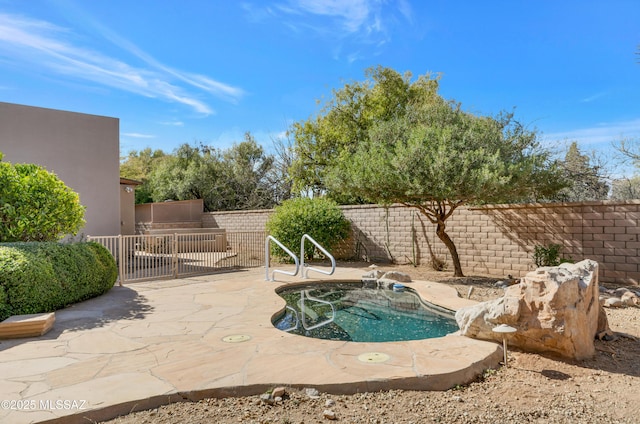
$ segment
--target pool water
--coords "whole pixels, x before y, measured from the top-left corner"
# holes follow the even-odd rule
[[[291,333],[315,338],[359,342],[377,342],[415,340],[438,337],[454,332],[459,329],[452,312],[424,302],[411,288],[400,289],[378,288],[376,282],[348,282],[317,283],[281,289],[277,292],[287,303],[285,311],[272,322],[276,328]]]

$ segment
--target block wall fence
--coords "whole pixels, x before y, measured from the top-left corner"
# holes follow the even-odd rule
[[[640,280],[640,200],[621,202],[607,201],[558,204],[534,204],[500,205],[459,208],[447,222],[447,231],[456,245],[465,275],[481,275],[521,277],[535,268],[533,257],[534,245],[562,244],[561,255],[575,261],[591,258],[600,264],[600,281],[637,285]],[[352,223],[352,237],[339,256],[376,262],[411,263],[430,267],[431,253],[447,263],[447,270],[453,269],[449,252],[435,234],[435,226],[415,209],[394,205],[386,208],[378,205],[341,206],[345,215]],[[271,210],[214,212],[203,214],[202,227],[223,228],[232,231],[263,231]]]

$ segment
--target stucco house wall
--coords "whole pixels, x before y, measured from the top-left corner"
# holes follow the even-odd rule
[[[120,231],[119,143],[119,119],[114,118],[0,102],[0,149],[4,154],[4,161],[15,163],[35,163],[54,173],[67,185],[79,194],[81,203],[86,207],[85,219],[87,224],[80,230],[83,235],[117,235]]]
[[[120,234],[125,235],[134,235],[136,223],[135,220],[135,188],[142,183],[135,180],[124,178],[120,178]]]

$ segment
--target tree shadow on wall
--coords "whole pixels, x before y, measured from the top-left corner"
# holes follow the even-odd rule
[[[559,221],[557,217],[551,219],[550,214],[536,213],[536,209],[524,208],[496,208],[492,209],[484,208],[478,208],[473,211],[488,216],[490,222],[496,225],[502,235],[528,253],[533,245],[554,242],[567,236],[558,233],[558,228],[571,226],[571,223],[566,223]]]
[[[350,247],[342,246],[343,251],[351,251],[352,255],[344,255],[349,257],[349,260],[360,261],[375,263],[394,263],[394,258],[389,249],[384,242],[372,235],[366,233],[352,222],[352,235],[345,243]]]

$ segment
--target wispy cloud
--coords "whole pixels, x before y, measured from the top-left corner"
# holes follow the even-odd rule
[[[360,44],[372,45],[377,47],[387,44],[391,37],[392,26],[399,21],[413,22],[413,12],[409,3],[405,0],[286,0],[270,8],[262,8],[245,3],[243,7],[252,21],[260,21],[270,19],[278,19],[280,23],[296,33],[310,32],[318,36],[325,38],[337,39],[341,42],[347,40]],[[357,53],[344,55],[350,63],[361,56]]]
[[[370,17],[374,13],[373,6],[379,4],[377,1],[359,0],[346,1],[342,0],[311,0],[291,1],[277,7],[282,11],[289,14],[316,15],[327,17],[338,22],[342,29],[348,33],[352,33],[365,30],[369,23],[375,21],[375,17]]]
[[[119,59],[105,55],[90,47],[81,46],[74,42],[79,38],[69,30],[45,21],[33,19],[27,17],[0,13],[0,57],[5,56],[18,63],[47,73],[48,77],[53,73],[63,77],[79,79],[148,97],[183,104],[202,114],[208,115],[214,113],[212,107],[195,94],[189,92],[188,88],[195,89],[232,102],[237,102],[244,94],[243,90],[214,80],[205,76],[177,70],[163,64],[141,50],[131,43],[115,34],[103,26],[99,26],[100,33],[111,42],[143,61],[148,67],[139,67],[131,65]]]
[[[184,122],[175,120],[171,121],[166,121],[160,122],[161,125],[172,126],[176,126],[180,127],[184,126]]]
[[[640,119],[627,121],[607,123],[603,123],[597,126],[547,134],[543,134],[542,139],[549,143],[566,140],[573,141],[578,141],[582,145],[589,146],[595,148],[607,143],[610,146],[612,142],[617,142],[625,138],[640,138]]]
[[[138,133],[123,133],[122,135],[127,137],[136,138],[149,139],[154,138],[157,136],[153,135]]]
[[[607,95],[609,93],[607,92],[601,92],[597,93],[582,99],[581,102],[584,103],[589,103],[601,98]]]
[[[220,98],[236,103],[245,94],[242,89],[214,80],[206,76],[177,70],[163,64],[145,52],[129,41],[123,38],[106,27],[97,21],[92,20],[91,24],[102,36],[121,48],[126,51],[142,60],[148,65],[165,74],[173,77],[192,86],[200,89]]]

